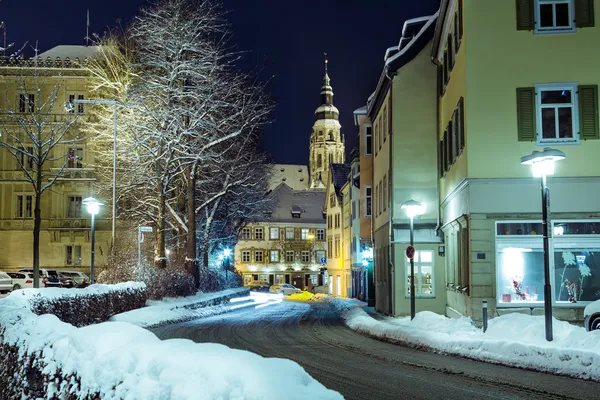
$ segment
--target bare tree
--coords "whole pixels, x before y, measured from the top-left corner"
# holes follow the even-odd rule
[[[5,117],[1,127],[4,138],[0,142],[0,147],[6,150],[14,157],[17,167],[23,174],[23,179],[32,185],[34,206],[33,213],[34,224],[33,235],[33,257],[34,287],[39,287],[41,208],[42,195],[53,186],[62,175],[70,159],[77,156],[69,152],[63,153],[63,149],[84,140],[71,130],[78,117],[77,113],[66,113],[60,100],[64,82],[61,77],[55,77],[55,71],[49,72],[39,67],[36,48],[33,64],[29,63],[29,68],[20,68],[17,77],[17,102],[11,102],[7,91],[7,108],[0,109]]]

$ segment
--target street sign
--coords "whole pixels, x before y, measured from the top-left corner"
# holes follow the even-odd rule
[[[324,264],[326,263],[326,257],[322,257],[321,259],[321,263]]]
[[[408,246],[406,250],[406,255],[408,259],[413,259],[415,254],[415,248],[412,246]]]
[[[144,226],[139,226],[139,231],[142,232],[152,232],[153,230],[153,228],[152,227]]]

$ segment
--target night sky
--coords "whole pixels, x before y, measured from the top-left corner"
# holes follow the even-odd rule
[[[265,129],[264,148],[276,163],[308,164],[308,146],[315,110],[319,104],[319,94],[324,73],[323,52],[328,53],[331,82],[334,92],[334,103],[340,111],[340,121],[348,155],[356,141],[357,130],[353,123],[353,110],[362,106],[374,89],[382,69],[385,49],[398,44],[403,24],[406,19],[435,13],[440,0],[306,0],[286,1],[264,0],[221,0],[233,33],[232,43],[240,50],[247,52],[239,66],[246,71],[259,71],[261,79],[270,81],[269,86],[278,105],[274,113],[274,122]],[[91,32],[101,33],[109,27],[114,27],[119,19],[126,24],[146,0],[104,0],[100,1],[52,0],[3,0],[0,4],[0,19],[7,24],[7,41],[19,46],[25,42],[34,43],[37,39],[41,52],[60,44],[85,44],[86,8],[90,8]]]

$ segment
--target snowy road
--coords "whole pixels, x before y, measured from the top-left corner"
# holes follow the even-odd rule
[[[235,348],[248,350],[267,357],[279,357],[292,359],[301,365],[315,378],[329,388],[339,391],[348,399],[555,399],[585,399],[600,398],[600,384],[493,365],[420,351],[386,343],[362,336],[348,329],[327,303],[301,303],[285,301],[281,303],[257,308],[252,307],[242,308],[231,313],[194,321],[152,329],[160,339],[175,338],[187,338],[197,342],[217,342]]]

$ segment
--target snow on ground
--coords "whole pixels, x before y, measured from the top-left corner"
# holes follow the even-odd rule
[[[600,331],[587,332],[582,328],[554,319],[553,324],[554,341],[550,342],[545,341],[545,325],[543,316],[533,316],[514,313],[490,319],[487,332],[473,326],[470,318],[453,319],[430,312],[418,312],[413,321],[408,317],[397,318],[385,317],[374,319],[357,303],[336,299],[332,302],[350,328],[367,335],[388,341],[401,343],[413,347],[430,349],[436,352],[464,357],[511,366],[531,369],[600,381]]]
[[[83,297],[113,292],[116,291],[123,291],[129,289],[142,289],[147,286],[141,282],[124,282],[112,285],[96,284],[80,289],[56,288],[30,288],[13,291],[6,297],[8,297],[16,301],[22,301],[24,305],[29,303],[28,302],[37,298],[43,298],[49,300],[54,300],[65,297]]]
[[[249,296],[242,295],[249,292],[247,288],[237,288],[211,293],[201,293],[191,297],[168,298],[158,301],[147,301],[148,306],[140,309],[133,310],[113,316],[110,321],[128,322],[141,327],[154,327],[168,323],[180,322],[222,314],[241,307],[262,305],[262,303],[280,301],[281,295],[270,295],[262,293],[253,293]],[[223,298],[231,298],[230,302],[217,305],[210,305],[215,301]]]
[[[65,377],[74,372],[81,380],[81,388],[75,395],[81,397],[89,393],[99,393],[102,399],[158,400],[217,399],[343,399],[338,393],[327,389],[307,373],[294,361],[263,357],[246,351],[234,350],[219,344],[198,344],[189,340],[179,339],[162,341],[149,331],[125,322],[106,322],[79,328],[63,322],[53,315],[37,316],[30,312],[22,296],[11,296],[0,300],[0,324],[4,329],[3,342],[13,345],[18,345],[21,351],[30,353],[42,351],[41,356],[46,367],[43,372],[51,375],[60,370]]]

